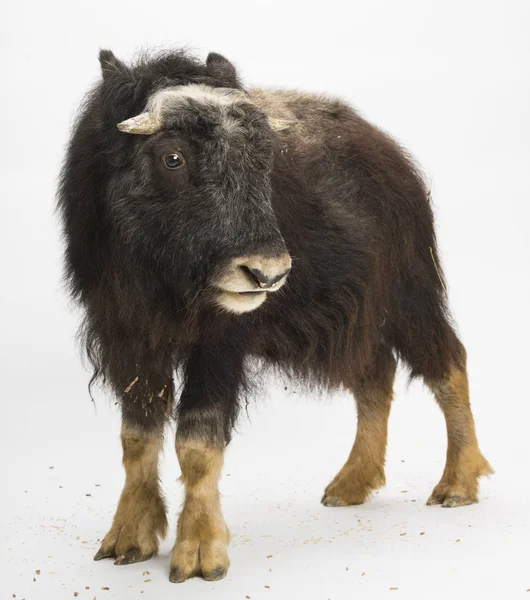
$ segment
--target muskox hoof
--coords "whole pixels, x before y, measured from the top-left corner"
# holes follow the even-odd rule
[[[473,499],[467,498],[463,498],[460,496],[447,496],[442,503],[442,507],[446,508],[450,508],[464,506],[469,505],[478,501]]]
[[[440,505],[442,504],[444,500],[444,496],[438,495],[433,493],[428,499],[426,503],[427,506]]]
[[[190,577],[186,575],[180,568],[176,567],[172,567],[170,570],[169,581],[172,583],[181,583],[185,581]]]
[[[447,483],[445,480],[440,482],[434,489],[431,495],[427,501],[427,505],[440,505],[446,508],[450,508],[466,506],[478,502],[478,491],[477,476],[467,477],[467,480],[454,483]]]
[[[117,566],[132,564],[140,562],[145,561],[153,557],[154,553],[142,554],[139,548],[131,548],[121,555],[116,558],[114,565],[119,565]]]
[[[226,576],[230,563],[226,549],[228,535],[228,531],[222,539],[216,539],[207,541],[195,540],[188,540],[177,542],[174,548],[170,570],[169,580],[174,583],[181,583],[190,578],[195,576],[199,576],[208,581],[216,581],[222,579]]]
[[[94,557],[94,561],[106,558],[115,558],[114,564],[120,566],[144,561],[150,559],[158,550],[158,539],[166,536],[167,522],[164,503],[160,495],[154,494],[152,490],[143,487],[135,488],[135,493],[123,492],[110,530],[102,541],[99,550]]]
[[[325,492],[321,500],[322,504],[327,507],[343,507],[363,504],[366,500],[370,493],[371,489],[367,490],[351,491],[348,493],[341,493]]]
[[[321,499],[321,502],[324,506],[329,507],[341,507],[348,506],[348,503],[344,500],[338,497],[330,496],[326,495],[325,493]]]
[[[324,506],[331,507],[339,507],[363,504],[368,498],[374,490],[384,485],[385,481],[384,473],[380,470],[374,469],[372,473],[360,472],[355,469],[344,467],[326,488],[323,496],[321,502]]]
[[[445,508],[451,508],[465,506],[475,503],[478,501],[476,497],[456,495],[449,495],[437,493],[433,493],[427,501],[428,506],[436,505],[440,505]]]
[[[463,507],[478,502],[478,481],[481,476],[488,476],[494,473],[492,467],[480,452],[477,446],[469,446],[459,454],[459,462],[450,469],[446,466],[446,471],[440,481],[435,487],[431,495],[427,501],[427,505],[440,505],[446,508]]]
[[[214,569],[207,573],[203,573],[203,578],[207,581],[217,581],[223,579],[227,574],[227,569],[219,567],[219,568]]]
[[[197,571],[188,574],[183,570],[178,567],[172,567],[170,570],[169,581],[173,583],[183,583],[188,579],[195,576],[201,575],[201,573]],[[208,572],[202,573],[202,578],[207,581],[218,581],[226,577],[227,573],[227,569],[223,567],[218,567]]]
[[[94,561],[98,561],[107,558],[117,558],[113,549],[109,550],[104,550],[100,548],[94,557]]]

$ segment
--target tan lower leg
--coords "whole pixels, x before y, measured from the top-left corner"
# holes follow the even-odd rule
[[[395,370],[395,364],[393,360],[388,362],[386,369],[380,371],[381,378],[376,381],[372,380],[352,385],[357,404],[358,420],[356,438],[348,459],[340,471],[326,489],[322,501],[327,506],[343,506],[363,503],[373,490],[385,484],[384,465],[387,440],[388,421],[392,397],[392,387]]]
[[[116,564],[126,564],[150,558],[158,550],[158,538],[166,535],[167,528],[166,509],[160,492],[158,476],[158,458],[162,442],[162,435],[146,436],[122,427],[121,437],[123,452],[123,463],[126,473],[126,481],[110,531],[106,535],[96,556],[96,560],[107,557],[116,557]]]
[[[223,462],[223,449],[215,446],[210,446],[199,440],[185,440],[177,443],[176,448],[182,474],[181,478],[185,488],[185,498],[177,529],[177,539],[173,552],[171,563],[170,578],[171,582],[181,582],[195,575],[201,575],[208,580],[216,580],[225,577],[229,564],[229,560],[226,548],[229,541],[229,533],[221,513],[218,484]]]
[[[435,382],[428,382],[443,412],[446,421],[448,441],[446,464],[441,480],[435,488],[427,504],[441,504],[447,507],[461,506],[478,501],[478,477],[493,473],[492,468],[480,452],[475,431],[475,427],[469,401],[468,379],[465,370],[454,367],[443,380]]]

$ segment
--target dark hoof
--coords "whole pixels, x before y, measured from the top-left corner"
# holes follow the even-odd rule
[[[148,560],[153,557],[153,553],[145,555],[141,553],[140,549],[136,548],[131,548],[121,555],[116,558],[114,564],[119,566],[124,565],[132,564]]]
[[[464,506],[472,504],[474,501],[468,498],[464,498],[460,496],[447,496],[442,503],[442,507],[447,508],[451,508]]]
[[[426,503],[426,505],[430,506],[435,505],[439,505],[443,503],[444,499],[444,497],[439,495],[434,495],[434,494],[429,497],[429,498]]]
[[[440,505],[445,508],[452,508],[466,506],[474,503],[477,501],[476,498],[466,497],[458,495],[448,495],[437,493],[439,494],[432,494],[428,500],[426,505]]]
[[[177,567],[171,567],[170,571],[169,580],[170,582],[175,583],[180,583],[185,582],[187,578],[185,574]]]
[[[348,505],[348,504],[339,498],[331,496],[324,495],[321,500],[321,502],[324,506],[329,507],[343,507]]]
[[[93,561],[98,561],[107,558],[114,558],[116,557],[115,553],[113,549],[111,550],[104,551],[100,548],[94,557]]]
[[[207,581],[217,581],[222,579],[226,576],[227,572],[227,570],[221,567],[219,567],[207,573],[203,573],[203,579]]]

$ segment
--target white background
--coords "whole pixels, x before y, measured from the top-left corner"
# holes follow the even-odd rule
[[[528,232],[530,192],[530,5],[527,0],[438,2],[405,0],[398,2],[149,2],[129,1],[36,2],[8,0],[2,25],[1,164],[2,171],[0,341],[0,375],[3,410],[0,426],[3,485],[0,518],[0,596],[31,599],[94,598],[302,598],[306,599],[463,597],[530,598],[529,363],[530,246]],[[75,110],[85,91],[98,77],[97,49],[108,46],[126,60],[139,48],[185,45],[203,55],[214,49],[236,62],[246,83],[322,91],[345,98],[414,152],[432,183],[440,245],[454,314],[468,351],[472,399],[481,448],[498,473],[481,485],[481,504],[452,511],[423,505],[443,469],[445,446],[444,420],[425,387],[398,378],[390,428],[386,487],[363,506],[335,509],[319,505],[322,490],[348,455],[355,431],[355,408],[347,396],[320,400],[307,397],[291,383],[264,386],[265,397],[252,406],[229,450],[221,486],[225,514],[233,536],[229,577],[215,584],[195,579],[178,586],[166,581],[181,491],[176,479],[179,473],[169,433],[163,466],[164,486],[170,506],[171,532],[156,559],[124,568],[90,560],[110,523],[123,480],[119,442],[119,418],[111,402],[99,393],[95,408],[87,396],[88,372],[83,369],[74,341],[78,318],[61,290],[61,248],[54,206],[56,179]]]

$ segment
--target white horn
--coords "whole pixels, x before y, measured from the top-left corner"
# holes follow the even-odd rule
[[[298,124],[298,121],[293,120],[289,120],[279,119],[269,117],[269,123],[272,130],[279,131],[287,129],[294,126]]]
[[[139,115],[121,122],[117,124],[118,129],[123,132],[132,134],[149,135],[158,132],[162,127],[161,121],[149,112],[146,112]]]

